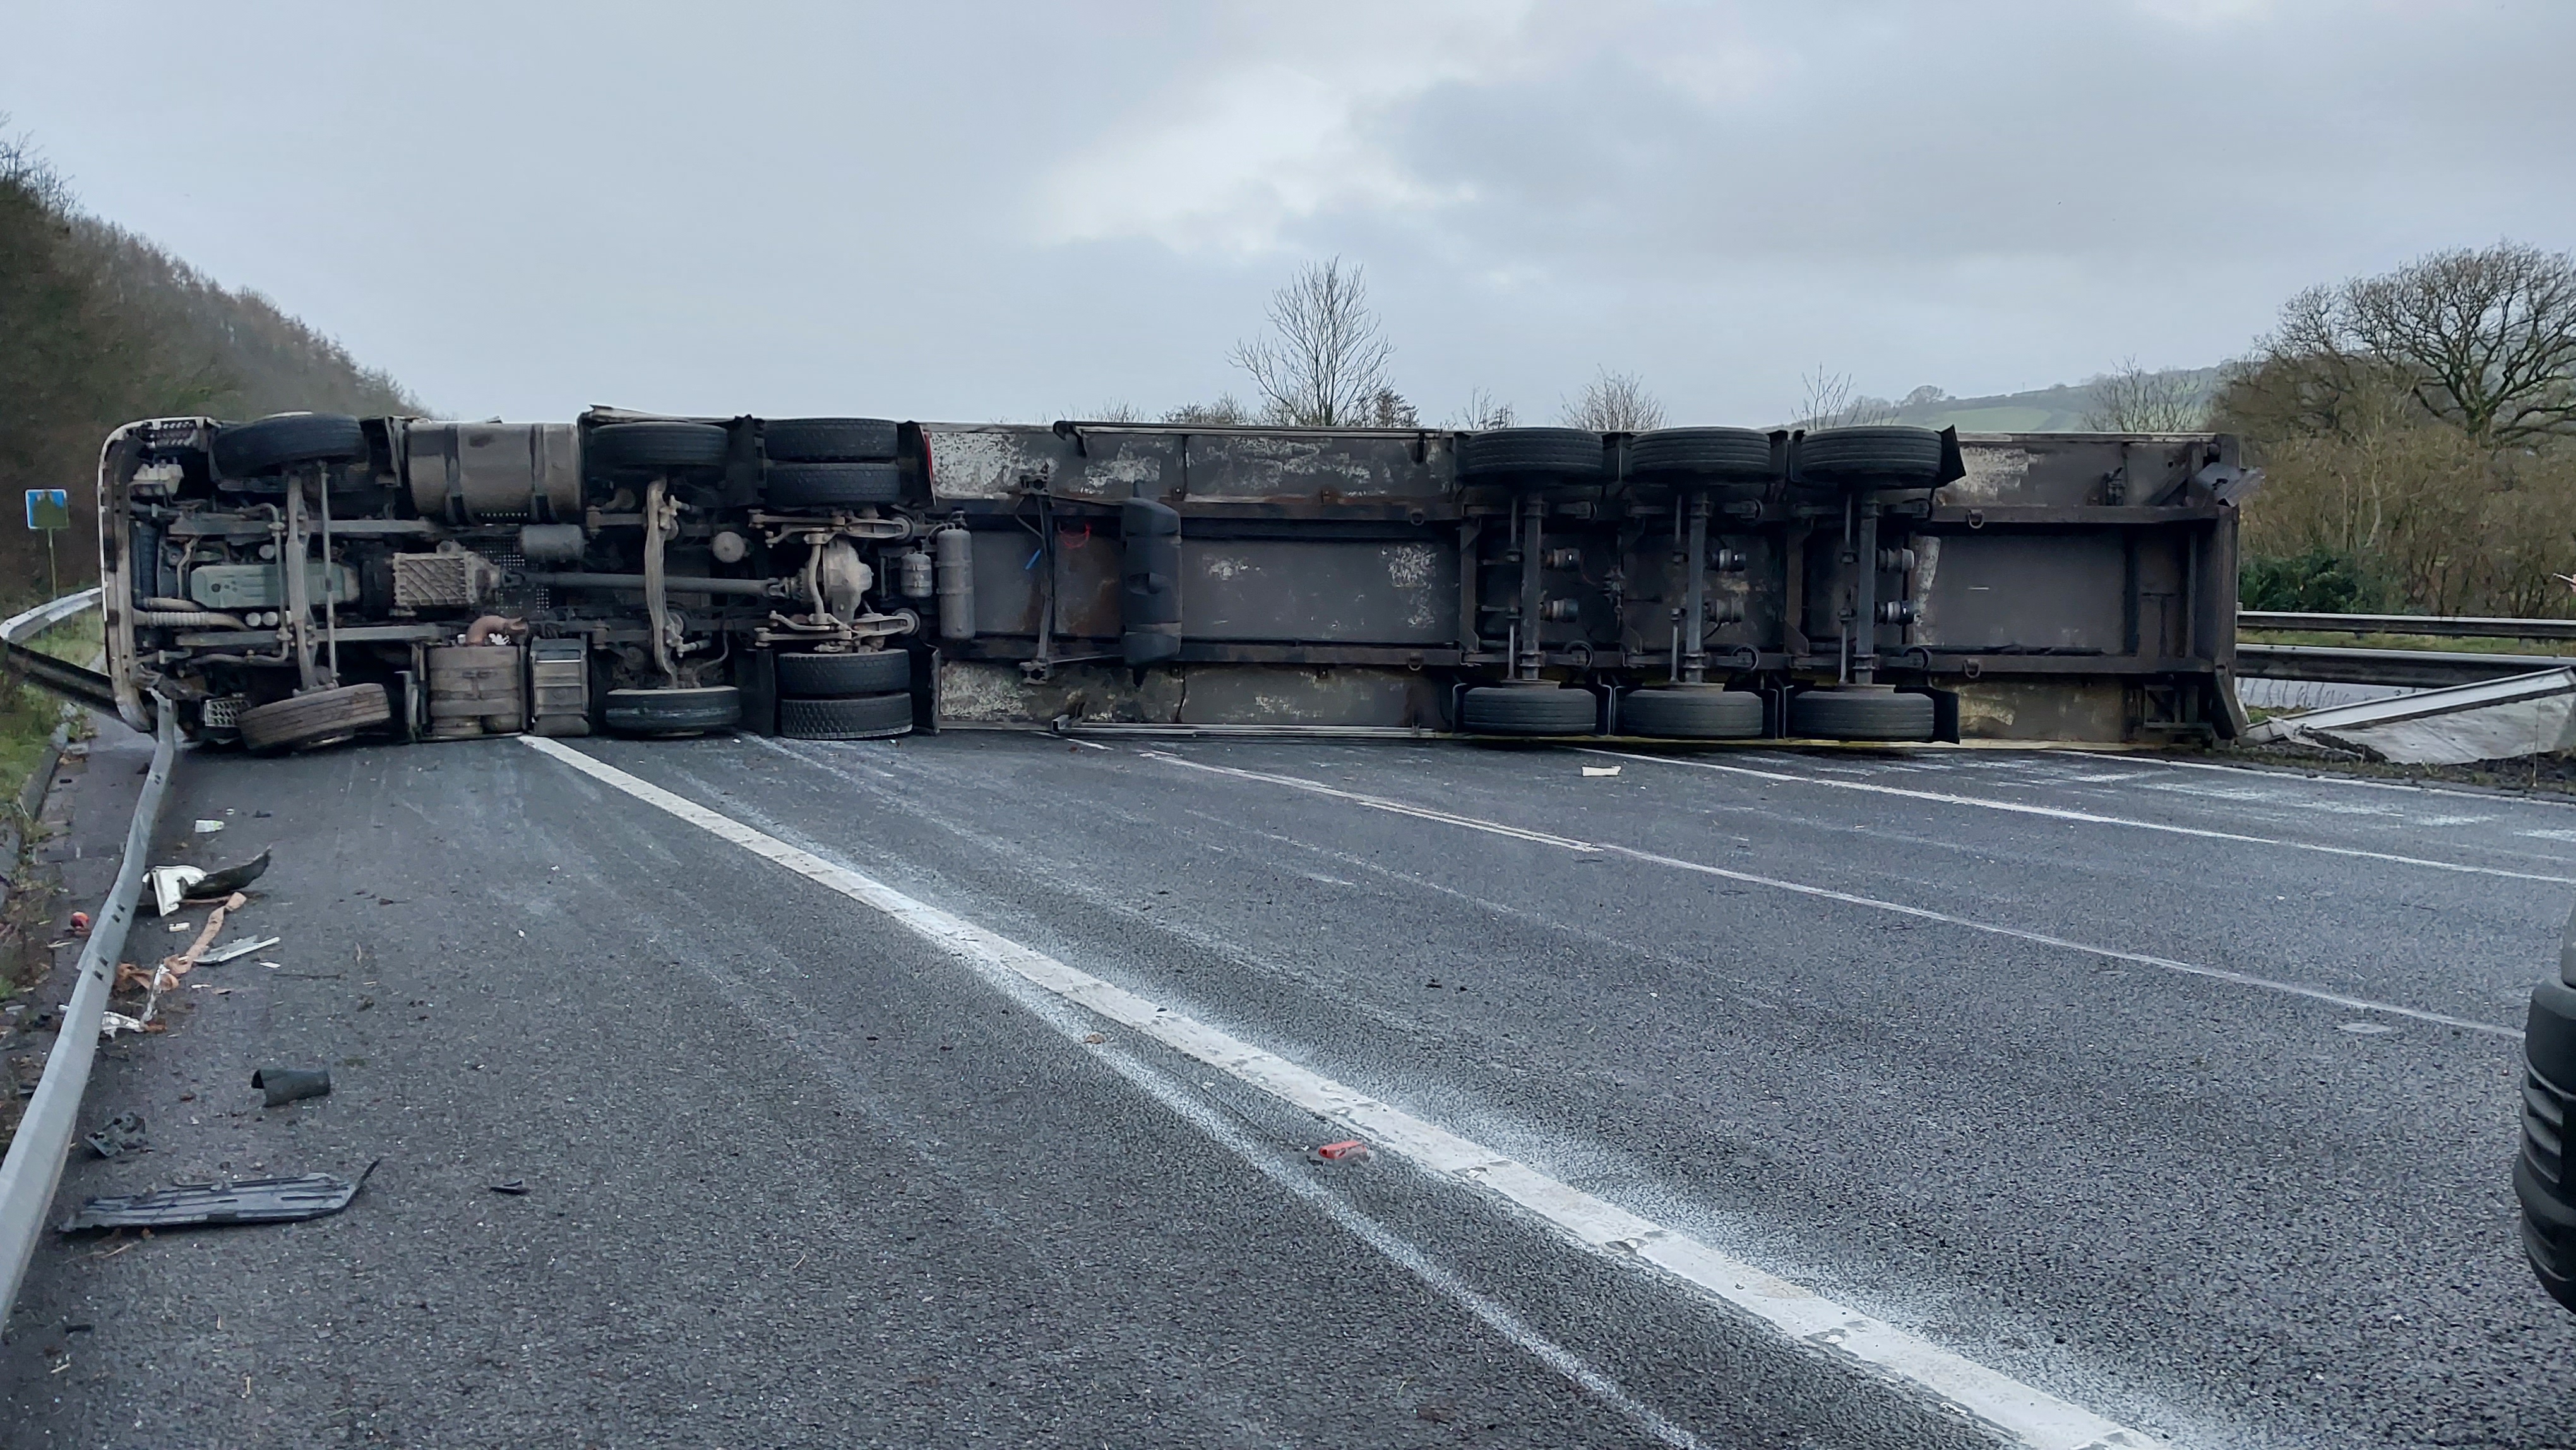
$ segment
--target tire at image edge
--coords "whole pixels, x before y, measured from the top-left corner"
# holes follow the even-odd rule
[[[841,654],[781,652],[775,656],[778,692],[782,698],[826,699],[909,691],[912,681],[912,656],[901,648]]]
[[[1757,738],[1763,734],[1764,710],[1761,695],[1750,691],[1679,687],[1633,691],[1618,698],[1618,729],[1621,734],[1683,739],[1728,739]]]
[[[913,702],[909,693],[872,695],[833,699],[780,699],[779,733],[782,737],[804,739],[874,738],[908,733],[913,727]]]
[[[247,709],[239,715],[238,728],[243,747],[254,751],[286,748],[348,734],[389,723],[392,718],[389,696],[381,684],[364,683],[296,696]]]
[[[1865,741],[1929,741],[1934,735],[1934,708],[1932,698],[1922,694],[1845,691],[1825,689],[1794,695],[1790,702],[1790,734],[1795,737]]]
[[[1597,726],[1598,700],[1589,690],[1519,686],[1488,686],[1467,690],[1461,708],[1461,726],[1468,733],[1515,735],[1569,735],[1593,733]]]
[[[741,715],[740,693],[733,685],[667,689],[620,689],[607,692],[602,706],[606,728],[622,733],[653,734],[728,729],[739,722]]]

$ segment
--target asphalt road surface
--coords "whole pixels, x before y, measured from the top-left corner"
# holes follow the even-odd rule
[[[110,1045],[86,1113],[144,1112],[154,1153],[72,1166],[61,1201],[200,1177],[379,1166],[347,1213],[308,1224],[49,1242],[0,1358],[6,1446],[405,1444],[1287,1446],[2563,1445],[2576,1440],[2576,1324],[2534,1288],[2515,1248],[2509,1179],[2523,995],[2552,962],[2576,880],[2576,809],[2546,801],[2100,755],[1980,752],[1686,755],[1246,740],[1092,740],[959,733],[894,743],[512,741],[184,761],[167,815],[179,859],[227,862],[273,844],[278,863],[238,925],[280,946],[194,975],[168,1035]],[[101,742],[72,840],[110,851],[135,743]],[[265,1111],[246,1084],[260,1064],[333,1066],[331,1097]],[[1366,1160],[1312,1151],[1357,1137]]]

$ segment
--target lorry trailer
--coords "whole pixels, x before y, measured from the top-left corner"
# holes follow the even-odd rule
[[[926,423],[878,418],[676,417],[597,407],[564,424],[289,413],[248,421],[162,417],[119,427],[103,446],[97,492],[109,682],[119,713],[140,729],[166,708],[192,741],[304,750],[360,736],[429,742],[507,733],[677,735],[738,729],[810,740],[954,729],[1286,731],[1393,736],[2168,742],[2230,738],[2245,726],[2233,689],[2237,503],[2256,481],[2227,435],[1971,434],[1887,426],[1800,430],[1320,429],[1067,421],[1044,425]]]

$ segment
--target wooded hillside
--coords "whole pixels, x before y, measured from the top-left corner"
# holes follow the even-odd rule
[[[341,347],[255,292],[230,290],[141,238],[79,211],[67,189],[19,143],[0,140],[0,514],[0,607],[29,603],[48,589],[45,539],[26,528],[21,503],[26,488],[57,487],[71,490],[74,526],[54,541],[63,589],[92,581],[97,570],[93,482],[100,442],[110,428],[141,417],[185,414],[248,417],[301,408],[356,413],[419,412],[422,405],[386,374],[360,365]]]

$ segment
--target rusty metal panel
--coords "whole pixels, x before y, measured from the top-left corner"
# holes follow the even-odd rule
[[[1188,638],[1221,641],[1330,641],[1360,644],[1438,644],[1454,640],[1457,632],[1457,561],[1454,549],[1429,539],[1408,542],[1274,539],[1190,540],[1183,541],[1183,623]]]
[[[2123,589],[2125,570],[2122,542],[2114,533],[1960,534],[1918,540],[1916,602],[1920,613],[1909,642],[2001,652],[2086,651],[2104,654],[2128,654]]]
[[[1190,724],[1239,724],[1248,721],[1300,726],[1441,727],[1443,690],[1437,680],[1421,672],[1356,668],[1299,668],[1194,664],[1185,670],[1180,720]]]

